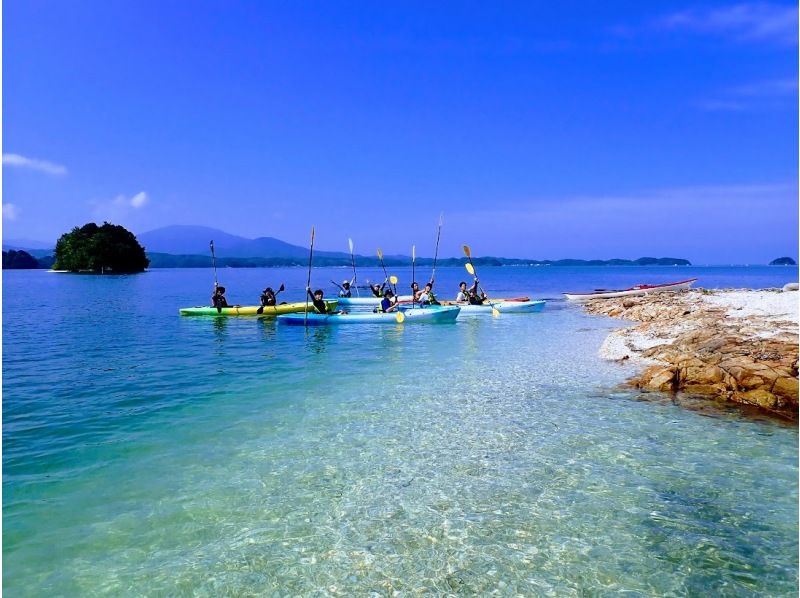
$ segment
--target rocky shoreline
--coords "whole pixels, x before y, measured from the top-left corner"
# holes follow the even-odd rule
[[[608,359],[636,362],[642,366],[640,373],[628,382],[635,387],[650,390],[708,395],[742,404],[754,405],[797,421],[798,410],[798,292],[774,290],[698,290],[614,299],[598,299],[586,302],[583,307],[589,313],[631,320],[639,324],[611,332],[600,351],[602,356]]]

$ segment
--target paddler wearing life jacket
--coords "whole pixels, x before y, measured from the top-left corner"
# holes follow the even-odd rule
[[[350,298],[352,295],[352,287],[356,279],[351,280],[347,280],[343,281],[341,285],[334,283],[340,290],[338,296],[342,298]]]
[[[440,305],[434,294],[432,290],[433,282],[432,280],[426,284],[419,297],[419,303],[423,304],[434,305]]]
[[[275,306],[277,304],[276,295],[275,291],[270,287],[265,288],[260,297],[261,307],[271,306]]]
[[[477,288],[477,279],[474,287],[470,289],[468,298],[469,304],[474,305],[482,305],[488,298],[482,290],[479,294]]]
[[[327,314],[327,305],[323,298],[324,293],[321,289],[317,289],[312,293],[310,287],[306,287],[307,294],[311,298],[315,311],[320,314]]]
[[[384,297],[381,302],[377,310],[380,312],[386,313],[396,311],[398,307],[396,300],[394,298],[394,292],[390,289],[386,289],[384,293]]]
[[[220,308],[229,307],[226,299],[224,295],[226,291],[225,286],[216,286],[213,294],[211,298],[211,303],[213,307],[220,309]]]
[[[384,290],[388,281],[385,279],[381,285],[376,284],[372,284],[367,281],[372,292],[374,297],[381,298],[384,296]]]

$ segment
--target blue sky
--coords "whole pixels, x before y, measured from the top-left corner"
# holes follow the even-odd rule
[[[798,256],[797,178],[798,89],[797,3],[650,2],[560,3],[508,2],[477,3],[127,2],[6,0],[3,4],[3,237],[53,240],[73,226],[107,219],[139,232],[171,224],[201,224],[249,237],[273,236],[304,246],[314,223],[320,248],[344,251],[351,236],[359,253],[409,253],[413,242],[421,255],[432,255],[439,212],[444,212],[442,254],[458,255],[464,242],[476,253],[530,258],[675,256],[701,263],[758,263],[783,255]]]

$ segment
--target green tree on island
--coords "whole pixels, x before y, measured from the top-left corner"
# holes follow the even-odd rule
[[[143,248],[132,233],[121,226],[105,222],[102,226],[92,223],[74,228],[60,237],[56,244],[54,269],[73,271],[92,271],[96,272],[111,271],[115,273],[134,273],[144,271],[150,263]]]

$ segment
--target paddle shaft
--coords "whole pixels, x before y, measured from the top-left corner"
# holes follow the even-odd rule
[[[314,239],[315,235],[314,226],[312,226],[310,248],[309,261],[306,290],[307,288],[304,316],[304,327],[307,327],[307,318],[308,312],[309,294],[313,254]]]
[[[357,296],[360,297],[360,293],[358,289],[357,282],[356,269],[353,249],[353,245],[352,240],[349,240],[349,245],[351,257],[351,262],[353,273],[353,281],[351,286],[355,286]]]
[[[214,276],[214,283],[215,291],[218,286],[216,263],[215,258],[215,253],[213,239],[210,243],[210,247],[212,259],[212,263]]]
[[[378,251],[378,255],[382,269],[383,269],[385,276],[385,280],[389,282],[391,286],[395,287],[394,288],[394,292],[395,296],[397,295],[396,286],[392,284],[390,280],[384,263],[382,250],[381,252],[380,248]]]
[[[435,272],[438,255],[439,244],[440,240],[440,236],[442,225],[442,214],[440,217],[437,232],[437,238],[436,242],[432,273],[431,278],[432,283],[435,279]]]

